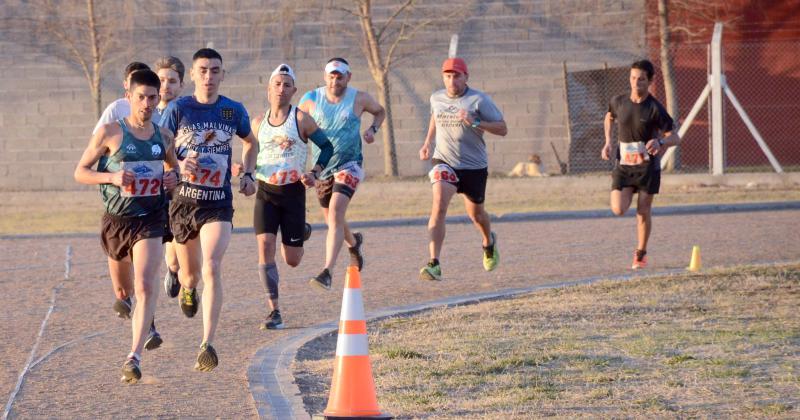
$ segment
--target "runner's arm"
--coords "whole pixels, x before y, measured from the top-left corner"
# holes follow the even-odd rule
[[[80,159],[74,172],[74,179],[79,183],[92,185],[103,184],[114,184],[120,186],[124,186],[130,184],[134,179],[133,173],[126,171],[121,171],[113,173],[98,172],[93,168],[102,156],[109,152],[108,140],[111,136],[109,132],[111,125],[103,125],[92,136],[87,147],[84,151]]]
[[[312,169],[315,173],[315,176],[327,166],[334,152],[333,145],[324,133],[318,126],[314,120],[306,113],[302,111],[298,113],[298,118],[301,129],[301,135],[307,140],[311,140],[320,150],[319,156]]]
[[[612,126],[614,118],[610,111],[606,113],[604,120],[604,126],[605,140],[604,145],[601,151],[601,157],[604,161],[610,159],[611,143]]]
[[[164,128],[159,127],[160,132],[166,148],[165,153],[164,167],[165,171],[162,181],[163,185],[166,190],[172,190],[177,184],[180,178],[179,167],[174,145],[174,137],[170,131]]]
[[[500,136],[504,136],[508,134],[507,125],[504,120],[490,122],[488,121],[480,121],[476,128],[483,130],[492,134]]]
[[[370,95],[366,92],[359,92],[357,98],[361,103],[361,108],[365,111],[373,115],[374,117],[373,121],[369,129],[374,127],[373,134],[380,128],[386,117],[386,112],[383,106],[382,106]]]
[[[431,114],[428,130],[425,140],[419,152],[420,160],[426,160],[430,159],[430,150],[434,141],[435,137],[436,131],[435,119],[433,114]]]

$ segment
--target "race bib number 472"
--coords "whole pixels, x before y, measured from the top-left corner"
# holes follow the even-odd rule
[[[215,188],[220,188],[222,187],[228,172],[228,155],[209,153],[201,153],[197,158],[198,168],[194,174],[188,173],[183,176],[183,180],[193,185]]]
[[[648,161],[649,161],[649,156],[643,142],[620,142],[620,164],[632,166],[640,165]]]
[[[159,160],[149,161],[123,162],[123,169],[132,172],[135,176],[135,180],[127,186],[121,188],[120,196],[124,197],[143,197],[159,195],[161,191],[162,180],[164,172],[163,165],[163,161]]]

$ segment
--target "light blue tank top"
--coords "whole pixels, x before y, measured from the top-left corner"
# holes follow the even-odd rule
[[[358,90],[348,87],[342,100],[338,103],[332,103],[327,100],[324,86],[307,93],[301,103],[306,99],[314,101],[315,107],[311,115],[323,132],[330,140],[334,148],[334,152],[332,157],[320,178],[328,178],[341,167],[350,162],[355,162],[361,165],[363,161],[361,146],[361,124],[360,117],[354,114],[355,101]],[[312,148],[314,162],[319,157],[320,149],[314,144]]]

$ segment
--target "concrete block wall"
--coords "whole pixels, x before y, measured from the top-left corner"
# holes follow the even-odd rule
[[[407,48],[414,52],[391,72],[392,102],[400,175],[409,176],[423,175],[428,166],[416,158],[429,122],[428,96],[442,86],[438,67],[446,56],[451,33],[460,34],[459,55],[467,60],[470,70],[470,86],[489,93],[503,112],[510,131],[505,138],[487,135],[491,172],[505,172],[532,153],[539,153],[550,171],[558,168],[549,143],[555,146],[563,160],[569,149],[562,62],[567,61],[570,70],[625,64],[645,54],[644,2],[640,0],[492,0],[471,2],[473,16],[455,24],[452,32],[432,28],[420,33]],[[88,141],[95,120],[87,83],[79,69],[37,49],[0,40],[0,49],[12,58],[10,70],[0,80],[0,173],[0,190],[65,190],[85,188],[73,182],[72,171]],[[331,56],[346,56],[354,71],[352,86],[368,91],[377,98],[376,88],[356,43],[346,35],[329,37],[330,23],[321,18],[303,19],[293,27],[291,49],[280,43],[278,23],[271,23],[259,45],[226,36],[244,36],[234,28],[237,17],[260,10],[262,2],[239,2],[241,7],[225,16],[215,16],[220,25],[182,36],[148,52],[109,63],[104,84],[104,105],[123,94],[119,74],[126,62],[135,59],[150,63],[163,54],[177,55],[188,64],[192,53],[210,40],[223,55],[228,72],[221,93],[245,104],[252,116],[265,110],[264,82],[269,71],[285,59],[296,68],[298,82],[297,102],[304,91],[322,84],[322,66]],[[175,14],[170,19],[183,25],[207,25],[207,14],[186,0],[171,0],[162,12]],[[382,135],[380,131],[375,145],[364,145],[365,167],[370,176],[384,174]],[[388,14],[391,2],[378,2],[374,15]],[[335,23],[357,30],[355,21],[341,20]],[[438,13],[446,10],[442,3],[425,6]],[[155,36],[169,29],[160,27],[147,32]],[[185,94],[191,94],[192,85],[187,76]],[[299,0],[301,9],[312,2]],[[283,6],[277,1],[269,1],[277,9]]]

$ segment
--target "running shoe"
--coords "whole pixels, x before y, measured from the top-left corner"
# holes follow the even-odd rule
[[[122,300],[117,299],[113,305],[112,308],[119,318],[126,319],[130,319],[131,317],[132,303],[130,297],[128,297]]]
[[[646,268],[647,264],[647,260],[646,251],[636,250],[634,253],[633,260],[631,268],[636,269]]]
[[[198,307],[198,302],[196,289],[187,289],[181,286],[179,293],[179,306],[183,313],[186,317],[191,318],[197,313]]]
[[[483,259],[483,265],[486,271],[491,271],[495,269],[499,263],[500,256],[499,255],[499,251],[497,245],[497,240],[495,232],[491,232],[490,237],[492,241],[490,245],[483,248],[484,252]]]
[[[177,297],[181,286],[178,279],[178,274],[168,269],[164,279],[164,285],[165,291],[168,297],[173,298]]]
[[[314,277],[309,280],[309,284],[320,288],[324,290],[331,290],[332,279],[331,274],[327,268],[323,269],[321,273]]]
[[[312,230],[312,226],[308,223],[305,223],[304,230],[303,240],[304,242],[309,240],[313,229]]]
[[[356,243],[354,246],[348,248],[350,255],[350,266],[357,266],[359,271],[361,271],[363,267],[364,263],[364,259],[362,247],[363,245],[363,234],[359,232],[354,232],[353,235],[355,239]]]
[[[279,310],[273,310],[269,315],[265,323],[262,324],[260,328],[263,330],[279,329],[283,329],[284,327],[282,320],[281,314]]]
[[[138,357],[135,354],[131,353],[123,364],[122,371],[122,376],[121,381],[131,384],[135,384],[141,378],[140,361]]]
[[[213,347],[206,342],[201,345],[199,354],[198,354],[196,363],[194,369],[201,371],[208,372],[212,370],[218,366],[218,357]]]
[[[429,262],[426,266],[421,269],[419,275],[420,280],[435,281],[441,280],[442,275],[441,271],[440,264],[432,262]]]
[[[144,348],[147,350],[154,350],[160,347],[163,341],[160,335],[157,331],[153,320],[150,328],[149,333],[144,343]]]

